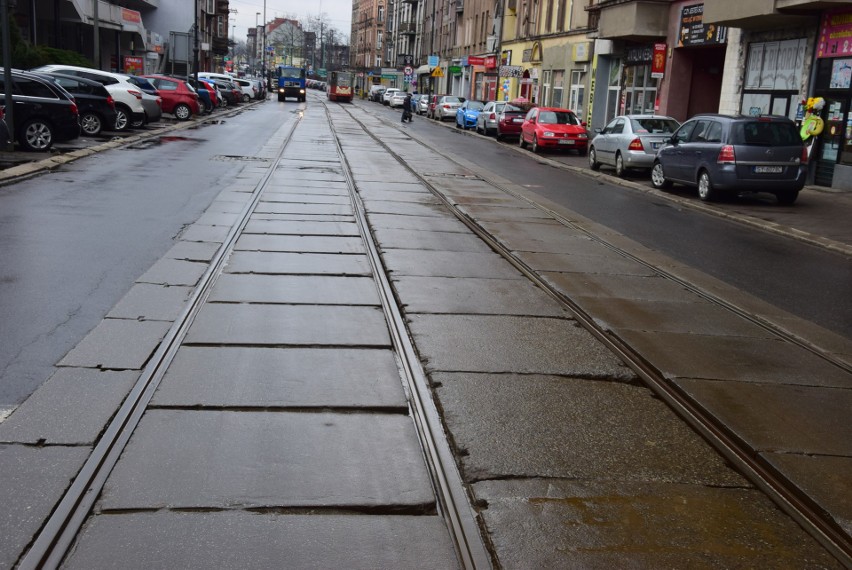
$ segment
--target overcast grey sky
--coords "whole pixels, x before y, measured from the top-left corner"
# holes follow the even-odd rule
[[[270,21],[277,17],[292,17],[304,23],[310,18],[318,16],[322,13],[326,14],[328,22],[342,34],[348,38],[351,31],[352,0],[266,0],[266,20]],[[237,40],[245,41],[248,29],[263,23],[264,0],[229,0],[229,8],[238,12],[232,13],[228,29],[235,25],[234,32]],[[259,12],[261,16],[255,16]]]

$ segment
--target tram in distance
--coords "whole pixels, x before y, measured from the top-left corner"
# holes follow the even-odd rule
[[[306,101],[306,72],[304,68],[283,64],[276,65],[277,89],[277,98],[279,102],[285,101],[287,97],[294,97],[300,102]]]
[[[327,88],[327,96],[330,101],[340,101],[351,102],[353,97],[352,82],[352,73],[343,71],[331,71],[329,77]]]

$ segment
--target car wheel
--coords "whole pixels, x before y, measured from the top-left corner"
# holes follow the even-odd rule
[[[248,94],[243,94],[242,99],[243,102],[246,103],[250,102],[251,98]]]
[[[147,121],[145,116],[142,117],[144,118],[134,121],[131,120],[130,125],[130,127],[135,129],[140,128],[145,125]]]
[[[175,117],[180,120],[187,120],[191,118],[192,112],[189,106],[184,104],[180,104],[175,107],[174,112]]]
[[[495,133],[495,138],[497,141],[501,141],[503,138],[503,136],[498,129]]]
[[[626,175],[626,171],[623,158],[620,152],[617,152],[615,159],[615,175],[622,178]]]
[[[703,201],[712,201],[716,199],[718,194],[714,189],[709,174],[706,170],[702,170],[699,174],[698,179],[698,190],[699,198]]]
[[[458,119],[456,119],[455,124],[456,128],[463,128],[463,127],[460,123],[459,125]]]
[[[129,128],[129,115],[124,107],[116,106],[116,113],[115,130],[120,132],[125,131]]]
[[[652,186],[657,189],[666,189],[671,188],[672,182],[666,179],[664,173],[662,164],[658,161],[655,161],[651,171],[651,178]]]
[[[525,149],[526,147],[526,143],[523,137],[523,133],[521,133],[519,137],[519,144],[520,148]]]
[[[26,151],[46,151],[53,145],[53,132],[50,124],[40,119],[31,119],[24,123],[20,131],[19,142]]]
[[[596,159],[596,152],[594,147],[589,148],[589,165],[591,170],[595,171],[599,170],[601,164]]]
[[[533,138],[531,145],[531,149],[533,153],[538,153],[540,149],[538,144],[537,141],[537,135],[534,135]]]
[[[799,192],[798,190],[784,190],[776,193],[776,197],[779,204],[784,205],[790,205],[794,204],[798,196]]]
[[[90,111],[86,111],[80,117],[80,121],[81,131],[88,136],[97,136],[103,130],[103,122],[98,114]]]

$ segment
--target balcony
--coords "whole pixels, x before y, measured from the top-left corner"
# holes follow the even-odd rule
[[[464,10],[464,0],[456,0],[455,9],[457,14],[458,13],[462,13]]]
[[[402,22],[399,24],[398,31],[400,34],[411,35],[416,35],[416,24],[412,22]]]
[[[670,4],[666,2],[660,2],[652,0],[634,0],[625,2],[618,2],[606,1],[587,7],[591,29],[592,25],[594,12],[598,13],[597,29],[599,38],[639,41],[666,36]]]
[[[835,3],[830,0],[817,1],[813,0],[750,0],[746,2],[739,0],[717,0],[713,2],[705,2],[704,6],[703,23],[720,25],[755,30],[767,30],[781,28],[793,28],[815,23],[818,14],[818,10],[841,6],[839,2]]]

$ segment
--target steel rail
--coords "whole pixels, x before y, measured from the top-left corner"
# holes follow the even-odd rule
[[[728,460],[738,467],[747,478],[846,566],[852,568],[852,541],[847,533],[827,517],[814,501],[794,487],[788,480],[741,441],[691,397],[665,379],[663,375],[622,339],[599,326],[592,317],[570,298],[545,281],[530,267],[452,203],[422,175],[410,167],[396,151],[373,134],[360,119],[347,110],[351,119],[359,124],[372,138],[409,171],[463,223],[482,240],[535,284],[563,305],[579,323],[627,364],[652,391]],[[820,349],[736,306],[644,261],[631,253],[610,243],[552,210],[477,173],[482,180],[497,189],[523,201],[548,214],[565,226],[582,232],[595,241],[653,270],[662,277],[672,280],[720,306],[843,369],[849,371],[849,366]],[[464,169],[473,171],[470,167],[418,139],[410,137],[422,146]],[[379,117],[384,122],[398,129],[397,125]]]
[[[368,258],[371,264],[381,302],[393,344],[399,358],[403,380],[407,389],[411,413],[430,474],[440,512],[446,523],[460,562],[465,569],[483,569],[492,567],[491,557],[483,542],[476,516],[470,506],[470,500],[455,464],[455,459],[444,434],[441,418],[434,403],[428,382],[396,299],[374,237],[367,220],[363,202],[357,192],[351,170],[333,123],[329,117],[329,122],[344,171],[358,226],[367,249]],[[324,101],[319,101],[328,109],[329,104]]]
[[[251,199],[243,209],[196,286],[182,311],[146,364],[138,380],[96,444],[92,452],[50,516],[37,535],[28,551],[21,557],[18,568],[24,570],[59,567],[98,497],[108,477],[132,435],[186,334],[221,272],[234,245],[248,221],[302,118],[300,114],[291,124],[280,150],[272,160],[269,168],[255,187]]]

